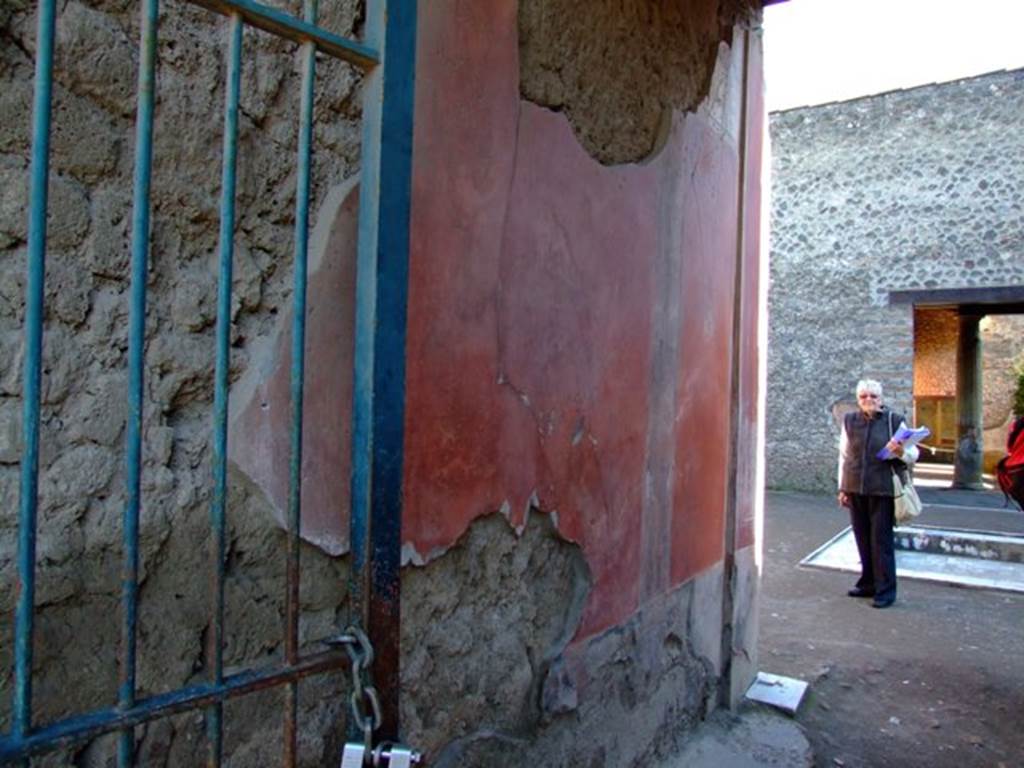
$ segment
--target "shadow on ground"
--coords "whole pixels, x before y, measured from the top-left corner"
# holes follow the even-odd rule
[[[832,768],[968,768],[974,766],[1014,768],[1024,765],[1024,640],[1024,595],[901,579],[897,604],[886,610],[872,609],[870,602],[845,596],[855,577],[848,573],[798,567],[798,562],[848,524],[846,515],[829,496],[772,492],[766,498],[759,654],[761,670],[807,680],[811,687],[796,717],[814,751],[814,765]],[[1024,533],[1024,513],[1002,509],[1002,495],[929,489],[921,492],[926,505],[921,524]]]

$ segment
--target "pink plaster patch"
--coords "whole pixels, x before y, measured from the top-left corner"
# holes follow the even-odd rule
[[[333,191],[319,213],[321,220],[311,239],[307,300],[306,361],[304,383],[303,450],[301,492],[303,537],[335,556],[348,550],[349,466],[351,446],[352,358],[354,313],[354,288],[358,193],[351,181]],[[252,352],[252,361],[241,380],[232,388],[229,436],[229,458],[268,498],[278,523],[287,529],[291,430],[291,345],[293,316],[290,302],[288,311],[279,316],[272,336]]]

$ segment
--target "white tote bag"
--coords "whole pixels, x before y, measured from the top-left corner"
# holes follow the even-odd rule
[[[912,521],[921,514],[923,507],[922,503],[912,483],[902,484],[898,473],[894,471],[893,476],[894,499],[895,505],[895,523],[900,524],[905,524]]]

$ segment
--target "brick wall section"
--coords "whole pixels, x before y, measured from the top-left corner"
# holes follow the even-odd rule
[[[836,430],[832,408],[852,398],[855,381],[867,375],[883,381],[888,401],[901,410],[910,409],[913,385],[913,312],[909,306],[888,306],[888,293],[893,290],[1018,285],[1024,280],[1024,136],[1019,127],[1024,108],[1024,71],[1011,71],[771,115],[773,153],[770,321],[767,417],[767,481],[769,486],[824,490],[834,487]],[[1007,366],[1009,357],[1021,352],[1020,318],[1003,317],[990,323]]]
[[[916,311],[914,320],[915,354],[914,379],[914,396],[930,396],[951,397],[956,395],[956,348],[958,332],[957,316],[955,311],[943,309]]]
[[[983,351],[983,392],[985,429],[1003,426],[1010,418],[1016,379],[1013,373],[1013,363],[1020,358],[1024,345],[1024,318],[1017,316],[987,316],[979,325]],[[958,329],[956,312],[950,309],[920,310],[915,313],[914,396],[956,397],[956,348]]]

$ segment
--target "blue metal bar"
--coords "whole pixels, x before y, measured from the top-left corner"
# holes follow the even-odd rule
[[[136,152],[134,174],[129,332],[129,358],[128,409],[126,429],[126,502],[123,525],[121,660],[119,679],[118,707],[126,711],[135,705],[136,645],[139,517],[141,497],[141,450],[146,298],[150,225],[150,194],[157,30],[158,18],[158,0],[144,0],[141,11],[141,31],[136,124]],[[134,766],[134,732],[129,728],[121,731],[118,748],[118,761],[121,768]]]
[[[345,669],[350,663],[346,652],[332,649],[300,659],[295,664],[253,669],[225,677],[221,685],[203,684],[182,688],[139,701],[129,708],[114,707],[63,720],[30,732],[27,737],[0,738],[0,765],[39,754],[84,743],[108,732],[129,729],[147,722],[179,713],[202,708],[316,674]]]
[[[377,254],[380,180],[381,128],[383,109],[383,70],[379,67],[366,75],[363,82],[362,115],[363,124],[357,257],[352,419],[352,439],[350,481],[350,549],[352,554],[350,598],[354,616],[364,629],[368,627],[369,591],[370,585],[368,576],[371,496],[370,477],[372,466],[372,434],[374,335],[376,315]],[[368,2],[365,38],[384,53],[384,16],[386,9],[381,2]]]
[[[302,457],[306,301],[310,195],[312,164],[312,135],[316,49],[313,42],[305,42],[302,49],[303,64],[298,145],[298,168],[296,197],[291,383],[291,398],[292,410],[289,501],[288,511],[289,529],[287,556],[286,629],[285,644],[286,661],[293,664],[298,655]],[[285,698],[284,761],[286,766],[295,766],[297,762],[297,725],[298,693],[297,682],[287,685]],[[304,0],[304,17],[307,23],[316,24],[317,0]]]
[[[218,287],[214,408],[213,471],[214,488],[211,510],[213,577],[213,602],[207,653],[210,683],[220,685],[223,681],[223,641],[226,538],[227,466],[231,305],[239,107],[243,37],[243,19],[238,13],[229,16],[228,33],[229,38],[223,140],[222,177],[220,223],[220,269]],[[218,702],[206,711],[208,765],[215,768],[221,764],[223,751],[222,705]]]
[[[311,20],[308,16],[301,20],[270,7],[248,0],[188,0],[195,4],[225,15],[240,14],[248,24],[281,37],[300,43],[312,41],[319,50],[335,58],[346,61],[363,69],[370,69],[378,63],[379,56],[377,51],[367,46],[333,34],[316,26],[315,20]]]
[[[30,206],[28,237],[23,395],[23,450],[21,462],[20,503],[18,545],[18,600],[16,608],[14,684],[12,708],[12,732],[15,738],[25,738],[32,726],[32,658],[33,654],[36,536],[38,496],[39,431],[41,390],[42,341],[51,111],[52,75],[55,16],[55,0],[43,0],[38,7],[33,115],[33,137],[30,179]]]
[[[403,461],[406,329],[416,33],[416,3],[370,0],[367,12],[366,41],[383,53],[383,65],[364,79],[363,112],[363,143],[357,281],[351,497],[352,601],[375,650],[374,683],[381,697],[384,717],[378,739],[398,740],[400,569]]]

